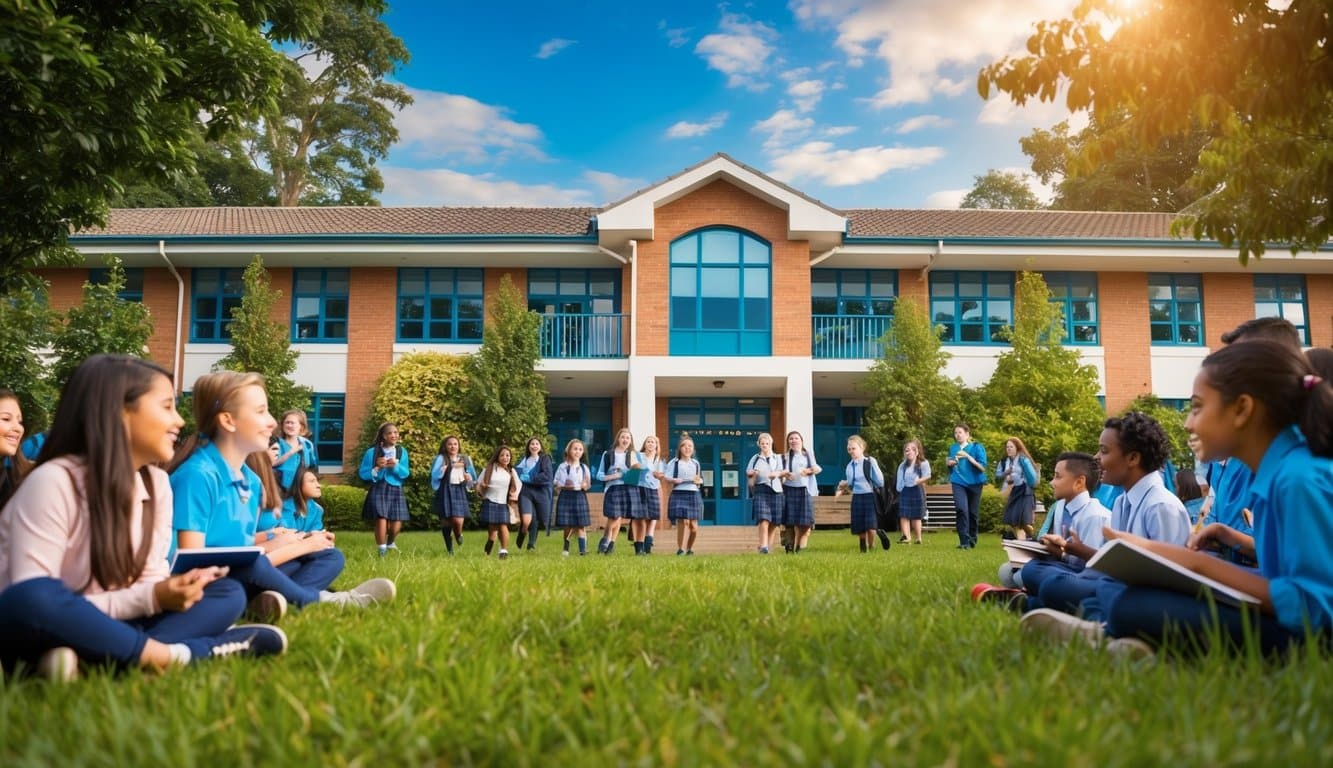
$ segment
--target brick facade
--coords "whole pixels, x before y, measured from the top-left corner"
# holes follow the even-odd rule
[[[396,337],[396,306],[397,274],[394,268],[354,268],[350,270],[347,373],[344,427],[344,467],[356,467],[360,457],[353,455],[360,430],[369,412],[376,382],[393,362],[393,347]]]
[[[1147,274],[1139,272],[1111,272],[1099,274],[1098,299],[1101,309],[1100,332],[1105,350],[1105,380],[1106,405],[1108,412],[1119,412],[1137,396],[1152,392],[1151,373],[1151,341],[1148,308],[1148,291]]]

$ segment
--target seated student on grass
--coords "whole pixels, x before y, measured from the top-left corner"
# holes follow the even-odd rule
[[[17,395],[9,390],[0,389],[0,511],[17,488],[20,481],[30,467],[30,463],[21,450],[21,442],[24,431],[22,412]]]
[[[1187,469],[1181,469],[1176,471],[1176,494],[1185,506],[1190,518],[1191,526],[1198,523],[1202,506],[1205,500],[1203,493],[1198,483],[1193,470]]]
[[[333,533],[325,531],[323,517],[324,511],[318,501],[322,496],[322,487],[316,467],[307,465],[299,471],[293,483],[291,495],[284,501],[283,520],[290,530],[302,533],[323,533],[332,539]]]
[[[283,506],[284,494],[278,480],[278,474],[272,464],[271,458],[278,449],[278,444],[271,441],[268,450],[249,454],[245,459],[245,464],[259,477],[259,514],[256,529],[256,543],[261,545],[269,538],[267,534],[272,531],[275,535],[286,530],[283,524]]]
[[[183,421],[175,409],[175,390],[168,373],[154,364],[130,356],[94,355],[79,365],[65,385],[40,462],[25,479],[0,517],[0,658],[8,670],[18,663],[33,666],[44,676],[64,681],[76,677],[79,663],[159,670],[219,656],[280,654],[288,643],[280,629],[261,625],[231,627],[245,608],[244,588],[226,576],[227,568],[206,567],[171,576],[167,558],[171,544],[172,492],[165,472],[156,466],[169,459]]]
[[[194,416],[199,431],[182,445],[169,465],[174,499],[174,524],[178,548],[253,546],[259,537],[267,553],[250,566],[233,570],[231,575],[245,586],[251,613],[274,621],[283,617],[289,603],[301,607],[321,602],[358,607],[393,599],[396,589],[389,579],[372,579],[347,592],[332,592],[327,589],[342,571],[345,560],[329,536],[292,533],[257,536],[259,479],[243,461],[248,454],[265,449],[276,422],[269,413],[261,375],[220,371],[198,378],[193,391]]]

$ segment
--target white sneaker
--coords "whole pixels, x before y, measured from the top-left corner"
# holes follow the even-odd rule
[[[79,678],[79,658],[73,649],[68,647],[57,647],[44,652],[40,658],[37,667],[37,674],[41,677],[52,682],[63,683],[71,682]]]
[[[1069,614],[1047,608],[1040,608],[1027,613],[1020,619],[1020,628],[1027,633],[1043,634],[1054,639],[1066,641],[1080,639],[1096,647],[1104,638],[1104,631],[1100,623],[1084,620]]]
[[[269,624],[275,624],[284,617],[288,607],[288,602],[282,594],[271,589],[260,593],[250,600],[247,609],[250,614],[262,623]]]
[[[373,578],[355,586],[348,591],[354,594],[369,597],[372,603],[383,603],[392,602],[396,596],[396,583],[388,578]]]
[[[1135,637],[1112,638],[1107,644],[1106,650],[1111,655],[1131,661],[1139,661],[1151,659],[1155,659],[1156,655],[1155,649],[1145,641]]]
[[[325,591],[320,593],[320,602],[342,608],[366,608],[373,602],[370,596],[348,591],[341,591],[335,592]]]
[[[288,638],[282,630],[274,626],[262,624],[246,624],[233,627],[213,639],[209,658],[221,658],[232,656],[258,657],[284,654],[288,646]]]
[[[395,543],[386,544],[386,549],[394,551],[399,551],[395,541]]]

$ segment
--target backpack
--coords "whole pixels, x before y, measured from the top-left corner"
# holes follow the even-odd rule
[[[872,462],[882,481],[882,487],[876,487],[871,483],[873,496],[876,508],[876,514],[878,530],[883,531],[897,530],[899,526],[899,495],[895,484],[888,483],[883,471],[872,457],[866,457],[867,461]]]

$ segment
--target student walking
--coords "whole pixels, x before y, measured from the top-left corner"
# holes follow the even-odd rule
[[[510,504],[517,506],[522,483],[512,465],[512,451],[508,446],[500,445],[483,471],[478,484],[479,491],[482,495],[481,521],[488,529],[485,554],[491,554],[498,535],[500,547],[498,557],[503,560],[508,558],[509,527],[511,523],[511,513]]]
[[[815,524],[813,504],[813,498],[818,495],[817,476],[822,470],[811,451],[805,448],[802,435],[797,431],[791,431],[786,436],[787,450],[783,462],[786,473],[783,480],[783,540],[785,552],[797,554],[807,547],[810,534]]]
[[[668,501],[668,517],[677,530],[677,556],[693,556],[693,547],[697,537],[699,520],[702,512],[702,501],[699,486],[702,482],[699,462],[694,457],[694,441],[686,435],[679,439],[675,457],[666,466],[663,473],[663,481],[671,485]]]
[[[384,423],[379,428],[372,444],[365,453],[359,469],[361,479],[371,483],[365,507],[365,515],[374,525],[376,542],[381,558],[390,550],[397,551],[396,540],[402,525],[410,516],[402,486],[410,474],[408,451],[399,443],[400,432],[394,423]]]
[[[549,536],[551,519],[553,467],[550,457],[544,450],[541,440],[535,436],[527,442],[525,454],[516,467],[522,486],[519,498],[520,526],[516,546],[522,550],[526,538],[529,550],[535,550],[537,533],[546,528]],[[536,528],[531,527],[535,520]]]
[[[926,510],[925,485],[931,477],[930,463],[924,458],[924,450],[919,440],[911,439],[904,445],[903,458],[896,471],[895,485],[899,495],[899,520],[901,535],[899,543],[907,543],[912,540],[917,544],[923,544],[922,527]]]
[[[598,480],[604,484],[603,511],[606,528],[598,547],[598,553],[607,555],[611,554],[620,530],[620,519],[633,519],[639,500],[637,489],[626,485],[623,479],[626,473],[641,466],[640,459],[633,446],[634,440],[630,430],[623,428],[618,431],[612,448],[604,452],[599,463]]]
[[[637,517],[631,523],[636,555],[651,555],[656,525],[661,516],[661,478],[664,465],[659,456],[659,442],[657,437],[651,435],[644,438],[640,452],[642,473],[638,485],[639,501]]]
[[[847,449],[850,459],[846,467],[844,480],[839,484],[835,497],[849,491],[852,495],[851,514],[851,532],[859,537],[860,552],[864,553],[873,549],[878,524],[876,504],[874,498],[875,489],[884,487],[885,482],[883,474],[875,460],[865,455],[866,441],[858,435],[852,435],[847,442]]]
[[[1025,540],[1032,537],[1035,508],[1035,489],[1039,479],[1035,465],[1030,454],[1019,437],[1009,437],[1005,443],[1005,455],[998,464],[997,473],[1004,479],[1002,492],[1006,497],[1006,504],[1003,514],[1003,521],[1013,532],[1016,539]]]
[[[586,494],[591,482],[591,471],[583,461],[585,447],[581,440],[573,439],[568,442],[564,450],[563,461],[556,470],[553,483],[559,495],[556,501],[556,525],[564,530],[562,556],[569,557],[571,536],[577,536],[580,557],[587,554],[587,529],[590,525],[590,515]]]
[[[475,484],[477,476],[472,460],[461,452],[461,441],[454,435],[444,437],[432,466],[430,476],[433,493],[433,509],[438,517],[447,552],[452,556],[456,542],[461,548],[464,522],[471,512],[466,490]]]
[[[979,510],[981,494],[986,478],[987,455],[984,447],[972,441],[970,429],[965,423],[959,423],[954,430],[955,441],[950,447],[946,464],[950,469],[950,480],[957,517],[956,528],[959,540],[958,549],[976,548],[979,532]]]
[[[773,452],[773,437],[767,432],[760,434],[756,441],[759,452],[748,461],[746,474],[751,492],[754,518],[756,522],[759,536],[758,550],[760,554],[769,554],[772,534],[775,527],[781,524],[784,515],[783,480],[789,475],[783,467],[782,459]]]

